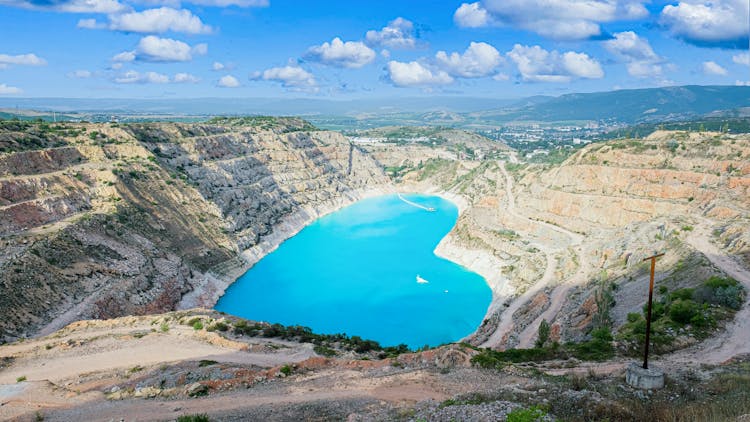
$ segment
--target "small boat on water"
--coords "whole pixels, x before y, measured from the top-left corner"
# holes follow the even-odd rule
[[[398,198],[404,202],[415,207],[423,209],[430,212],[435,212],[436,210],[435,208],[422,205],[416,203],[405,198],[401,193],[397,193]]]
[[[416,282],[420,284],[425,284],[429,283],[429,281],[423,278],[419,275],[417,275],[416,278]]]

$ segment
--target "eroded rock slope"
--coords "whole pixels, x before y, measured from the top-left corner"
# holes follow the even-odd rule
[[[375,188],[387,182],[379,165],[338,133],[319,131],[300,119],[222,119],[209,124],[58,124],[3,122],[0,130],[0,339],[54,330],[73,320],[155,312],[173,309],[185,296],[206,282],[205,273],[271,237],[277,242],[289,235],[282,232],[285,220],[303,213],[312,215],[329,210],[332,205],[355,200],[362,191]]]

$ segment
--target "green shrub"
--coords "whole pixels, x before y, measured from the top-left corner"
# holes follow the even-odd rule
[[[690,324],[697,327],[704,327],[708,326],[710,322],[708,318],[702,313],[698,311],[690,320]]]
[[[738,285],[734,286],[721,287],[715,290],[714,294],[717,304],[728,307],[735,310],[739,310],[741,308],[744,301],[744,289]]]
[[[280,372],[285,375],[288,376],[293,372],[293,368],[289,365],[285,365],[280,368]]]
[[[600,361],[608,359],[614,356],[614,348],[610,340],[605,340],[601,338],[593,338],[592,340],[575,344],[569,345],[572,349],[573,355],[577,358],[583,360],[589,360]],[[609,334],[609,335],[611,339],[611,334]]]
[[[689,288],[680,289],[673,291],[669,296],[669,300],[674,301],[679,299],[684,300],[692,300],[694,295],[695,289]]]
[[[543,347],[549,338],[551,328],[549,323],[544,318],[540,323],[538,329],[538,337],[535,344],[536,347],[539,348]]]
[[[313,349],[315,353],[322,356],[331,357],[336,355],[337,353],[335,350],[325,346],[321,345],[315,345]]]
[[[667,307],[665,303],[661,302],[652,302],[652,321],[656,320],[660,318],[666,313]],[[646,318],[648,309],[648,302],[643,307],[643,314]]]
[[[633,323],[642,319],[644,317],[639,313],[628,313],[627,316],[627,321],[631,323]]]
[[[27,377],[25,376],[21,376],[16,378],[16,382],[20,382],[19,383],[27,380]]]
[[[229,326],[225,323],[221,321],[220,321],[213,324],[206,329],[209,331],[215,331],[226,332],[229,328]]]
[[[601,328],[594,329],[591,334],[593,339],[601,341],[612,341],[613,337],[609,328],[607,327],[599,327]]]
[[[200,321],[195,321],[192,325],[192,327],[196,330],[200,330],[204,328],[202,321],[198,320]]]
[[[209,417],[205,414],[195,414],[191,415],[182,415],[178,417],[176,422],[210,422],[210,421]]]
[[[548,415],[544,410],[537,406],[533,406],[529,408],[522,408],[516,409],[511,412],[507,414],[506,418],[507,422],[534,422],[541,421]]]
[[[745,294],[744,288],[735,280],[731,278],[725,278],[713,276],[704,282],[702,286],[696,291],[695,300],[700,303],[708,303],[727,307],[736,310],[740,309],[744,302]]]
[[[675,322],[683,324],[688,324],[698,311],[698,305],[691,300],[676,299],[669,307],[669,317]]]

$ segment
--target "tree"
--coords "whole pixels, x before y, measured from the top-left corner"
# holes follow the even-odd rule
[[[535,344],[536,348],[540,348],[544,347],[545,343],[548,341],[551,329],[550,325],[544,318],[540,323],[538,329],[538,337]]]

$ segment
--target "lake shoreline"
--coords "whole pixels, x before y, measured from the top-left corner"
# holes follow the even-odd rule
[[[194,290],[185,295],[176,309],[188,309],[196,307],[214,308],[227,289],[259,261],[274,251],[286,241],[317,220],[362,200],[374,197],[392,194],[420,194],[437,196],[454,204],[458,210],[458,218],[471,206],[464,197],[450,192],[412,189],[406,189],[389,186],[381,186],[369,189],[349,191],[320,207],[303,208],[290,215],[279,224],[275,226],[272,234],[266,237],[258,244],[242,252],[243,264],[222,275],[206,273],[202,283],[194,286]],[[481,276],[491,290],[492,298],[485,314],[484,320],[495,312],[505,299],[511,295],[507,281],[500,273],[502,263],[487,251],[467,248],[460,245],[454,232],[455,225],[443,236],[433,252],[436,256],[453,262]],[[472,338],[481,326],[481,322],[475,329],[461,340]]]

